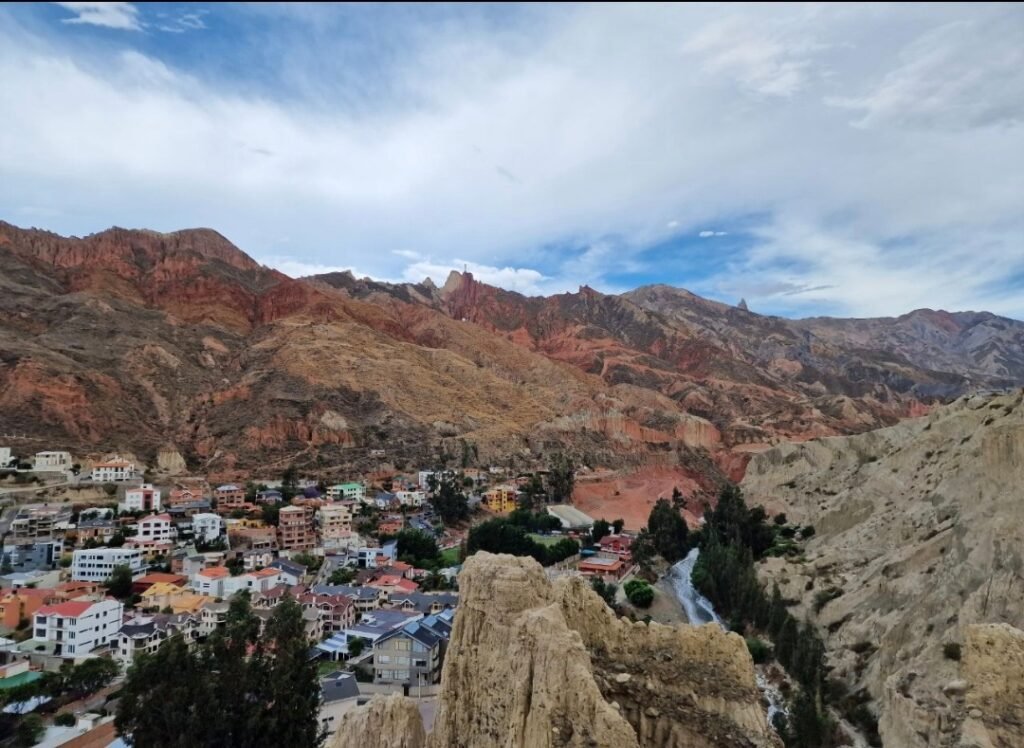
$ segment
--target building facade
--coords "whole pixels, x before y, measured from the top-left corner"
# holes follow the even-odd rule
[[[74,600],[40,608],[33,617],[33,640],[52,643],[54,647],[53,653],[58,656],[73,658],[88,654],[97,648],[117,641],[122,622],[124,606],[117,600],[106,599],[98,602]]]
[[[71,454],[65,451],[47,451],[34,454],[33,464],[34,470],[40,472],[58,472],[70,470],[73,464]]]
[[[141,549],[131,548],[101,548],[103,549],[77,550],[73,552],[72,573],[72,580],[79,581],[103,582],[111,576],[115,567],[125,565],[131,569],[134,578],[144,573],[144,554]]]
[[[353,482],[349,482],[330,486],[327,491],[327,498],[333,501],[345,500],[362,501],[365,497],[365,488],[361,483]]]
[[[302,506],[286,506],[281,509],[279,514],[278,535],[280,548],[284,550],[299,551],[308,551],[316,546],[316,535],[313,521],[314,515],[312,507]]]
[[[161,511],[161,492],[151,484],[144,484],[138,487],[125,490],[125,500],[118,506],[122,511],[131,512],[141,511],[156,512]]]
[[[122,482],[132,480],[136,477],[136,468],[135,464],[125,460],[118,459],[115,459],[95,464],[92,471],[92,480],[95,482]]]
[[[191,525],[195,540],[208,543],[216,541],[222,535],[223,521],[219,515],[212,513],[198,513],[191,516]]]

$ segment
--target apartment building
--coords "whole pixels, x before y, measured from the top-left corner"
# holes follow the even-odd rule
[[[72,573],[72,579],[76,581],[88,581],[101,583],[111,576],[115,567],[125,565],[130,568],[134,577],[144,574],[144,550],[136,548],[99,548],[101,549],[77,550],[73,552]]]
[[[279,545],[282,550],[301,551],[308,551],[316,546],[316,535],[313,521],[314,513],[312,507],[302,506],[287,506],[280,509],[278,529]]]

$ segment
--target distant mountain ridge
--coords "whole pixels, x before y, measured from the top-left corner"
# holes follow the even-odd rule
[[[340,272],[296,280],[260,265],[215,231],[201,229],[164,233],[113,228],[81,239],[0,224],[0,433],[25,435],[22,451],[37,443],[84,452],[132,449],[149,458],[161,447],[174,447],[193,467],[232,474],[294,461],[344,473],[369,468],[368,449],[388,447],[395,462],[433,461],[445,455],[525,464],[554,449],[568,450],[582,462],[615,466],[651,464],[674,466],[709,481],[741,475],[748,451],[779,440],[861,432],[925,411],[930,403],[979,388],[1000,388],[1024,382],[1024,323],[981,313],[914,312],[894,320],[787,320],[759,315],[666,286],[648,286],[616,297],[582,287],[578,293],[531,298],[480,283],[467,273],[452,273],[444,284],[386,284]]]

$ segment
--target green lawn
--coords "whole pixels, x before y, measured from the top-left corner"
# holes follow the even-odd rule
[[[544,535],[530,533],[529,537],[535,541],[543,545],[548,546],[554,545],[566,536]]]
[[[456,565],[459,563],[459,554],[460,550],[459,547],[455,547],[442,551],[441,555],[442,563],[442,567],[448,567]]]

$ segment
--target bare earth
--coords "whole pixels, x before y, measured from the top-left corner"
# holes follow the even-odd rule
[[[578,478],[573,495],[573,504],[582,511],[595,519],[603,518],[610,521],[620,518],[624,520],[626,529],[635,531],[645,526],[652,507],[657,499],[670,497],[674,487],[679,487],[685,496],[693,493],[697,488],[697,483],[680,468],[655,466],[630,473],[605,475],[592,480]],[[693,525],[696,521],[696,515],[686,511],[687,520]]]

